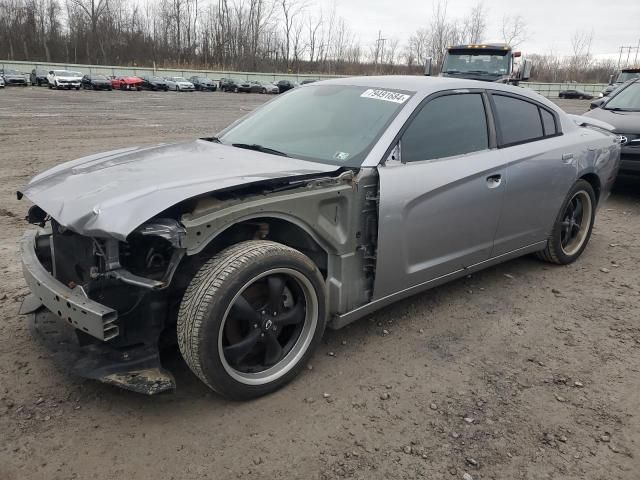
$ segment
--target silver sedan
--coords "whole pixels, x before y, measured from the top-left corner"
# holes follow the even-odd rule
[[[33,294],[26,298],[21,312],[31,315],[35,331],[44,337],[62,327],[76,332],[86,347],[75,358],[100,355],[80,362],[79,374],[150,395],[176,387],[172,375],[161,366],[158,348],[161,339],[175,338],[186,363],[210,388],[230,398],[247,399],[270,393],[288,382],[303,369],[326,328],[339,328],[394,301],[513,258],[534,253],[544,261],[562,265],[576,261],[588,245],[598,208],[606,200],[618,170],[621,145],[611,126],[595,119],[571,116],[531,90],[498,84],[447,78],[399,77],[340,78],[299,87],[258,109],[215,136],[183,143],[122,149],[69,162],[36,176],[21,192],[34,203],[26,219],[40,229],[26,233],[22,243],[23,270]]]

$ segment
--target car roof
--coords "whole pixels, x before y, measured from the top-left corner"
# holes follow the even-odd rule
[[[368,76],[335,78],[301,85],[305,88],[313,88],[319,85],[348,85],[366,88],[387,89],[414,92],[421,97],[426,97],[436,92],[451,90],[480,89],[501,91],[527,98],[544,105],[548,108],[557,112],[563,112],[556,104],[529,88],[493,82],[444,77],[401,75],[389,76]]]
[[[390,89],[412,91],[418,93],[429,94],[444,90],[467,89],[483,89],[500,90],[534,98],[537,100],[540,96],[536,93],[529,89],[505,84],[447,77],[397,75],[395,76],[374,76],[346,77],[320,81],[314,83],[319,84],[351,85],[355,86],[373,88],[386,88]]]

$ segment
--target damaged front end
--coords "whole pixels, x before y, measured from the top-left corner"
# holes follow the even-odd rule
[[[186,250],[183,246],[185,229],[175,219],[156,219],[144,224],[129,235],[126,242],[111,238],[99,238],[80,235],[59,224],[35,205],[27,217],[30,222],[39,225],[38,230],[30,230],[22,238],[21,249],[24,275],[32,293],[25,299],[20,314],[31,314],[31,330],[60,360],[81,376],[149,395],[175,389],[175,382],[171,374],[160,365],[159,346],[171,337],[171,320],[179,303],[180,294],[172,281]]]

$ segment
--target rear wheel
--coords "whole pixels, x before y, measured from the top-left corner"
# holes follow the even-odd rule
[[[196,375],[211,388],[224,396],[235,399],[250,399],[272,392],[293,379],[299,372],[321,339],[325,326],[325,303],[324,282],[316,265],[299,251],[278,243],[267,241],[246,241],[228,248],[207,262],[194,277],[186,291],[178,314],[177,331],[180,350],[186,362]]]
[[[586,180],[579,180],[570,191],[556,219],[551,235],[548,240],[547,247],[543,251],[538,253],[538,257],[548,262],[565,265],[574,262],[582,253],[586,247],[591,235],[595,218],[596,196],[592,186]]]

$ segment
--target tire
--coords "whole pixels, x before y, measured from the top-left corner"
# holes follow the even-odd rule
[[[267,91],[264,87],[261,91],[262,94],[266,94],[267,92]]]
[[[551,235],[548,239],[546,248],[537,254],[540,259],[550,263],[565,265],[572,263],[579,258],[588,244],[594,224],[597,201],[594,190],[590,183],[581,179],[576,182],[569,192],[554,223]],[[568,218],[572,209],[574,213],[579,208],[574,208],[574,203],[577,199],[580,203],[581,216],[579,225],[574,225]],[[575,240],[570,239],[575,233]]]
[[[187,364],[198,377],[213,390],[230,399],[247,400],[271,393],[292,380],[302,369],[322,338],[326,322],[324,281],[316,265],[301,252],[281,244],[269,241],[245,241],[223,250],[202,266],[190,283],[183,297],[178,314],[177,329],[179,348]],[[269,352],[274,340],[279,346]],[[251,294],[252,304],[244,297]],[[237,305],[246,308],[237,308],[236,314],[232,313]],[[276,298],[275,307],[270,298]]]
[[[50,84],[48,84],[48,88],[51,89],[53,89],[53,86]]]
[[[234,93],[239,93],[239,91],[238,87],[235,87],[233,90]]]

